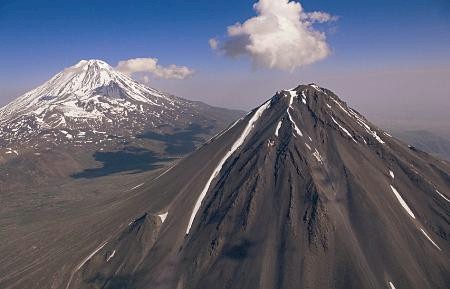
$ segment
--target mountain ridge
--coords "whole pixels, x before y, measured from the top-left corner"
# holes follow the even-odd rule
[[[256,288],[346,288],[445,288],[448,283],[449,231],[448,232],[450,164],[402,143],[376,127],[350,108],[329,90],[311,84],[281,91],[176,165],[140,187],[139,208],[145,212],[145,203],[164,197],[164,202],[146,211],[155,217],[163,213],[167,214],[151,247],[141,251],[128,252],[129,256],[146,255],[134,270],[121,270],[122,258],[110,264],[106,261],[114,246],[97,252],[93,263],[87,262],[84,269],[77,272],[69,288],[114,288],[120,279],[125,288]],[[96,273],[116,272],[112,275]]]
[[[242,111],[233,110],[211,106],[201,102],[188,100],[142,85],[101,60],[83,60],[57,74],[40,86],[23,95],[0,109],[0,191],[20,191],[31,187],[38,188],[52,183],[56,185],[64,181],[70,182],[74,178],[93,178],[110,174],[129,172],[141,172],[159,167],[170,161],[185,155],[243,115]]]
[[[107,143],[116,143],[115,139],[129,140],[150,131],[164,134],[172,132],[177,129],[186,129],[193,125],[201,127],[207,135],[221,129],[241,112],[213,107],[200,102],[186,100],[143,85],[113,68],[102,60],[83,60],[58,73],[45,83],[18,98],[0,109],[0,153],[14,155],[25,145],[29,147],[65,144],[92,146],[98,149],[107,147]]]
[[[116,176],[107,176],[106,183],[120,188],[108,202],[101,200],[92,205],[90,200],[57,211],[67,223],[55,222],[52,214],[38,228],[45,226],[45,237],[40,230],[25,230],[25,236],[5,237],[6,242],[0,246],[0,252],[17,252],[0,264],[0,286],[7,288],[107,288],[196,289],[211,288],[272,289],[277,288],[290,289],[305,288],[328,289],[368,288],[372,289],[401,288],[421,289],[426,288],[445,289],[449,281],[450,164],[403,143],[377,127],[351,108],[331,91],[313,84],[281,91],[216,135],[196,150],[167,168],[152,171],[144,176],[128,175],[122,180],[134,178],[132,182],[114,184]],[[18,225],[9,218],[0,218],[11,229]],[[21,240],[21,250],[16,247],[17,240]],[[36,228],[36,223],[31,223],[28,228]]]

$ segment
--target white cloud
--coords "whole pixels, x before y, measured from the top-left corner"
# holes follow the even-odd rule
[[[339,17],[331,15],[325,12],[317,11],[313,11],[315,12],[304,13],[305,18],[304,19],[313,23],[315,22],[322,23],[334,21],[337,21]]]
[[[120,61],[116,67],[116,69],[130,76],[136,73],[142,73],[145,75],[141,78],[145,82],[149,82],[149,77],[145,74],[150,74],[159,78],[170,79],[184,79],[192,75],[195,71],[185,66],[170,65],[166,67],[159,65],[157,58],[136,58]]]
[[[210,40],[209,38],[209,44],[211,48],[215,50],[219,47],[219,43],[218,42],[215,38],[211,38]]]
[[[143,83],[147,83],[147,85],[150,81],[150,79],[147,75],[143,75],[145,76],[142,76],[141,80]]]
[[[252,60],[254,65],[283,70],[290,70],[316,62],[325,58],[330,54],[330,49],[327,43],[325,34],[313,28],[313,23],[323,23],[337,20],[337,17],[324,12],[315,12],[305,13],[300,3],[287,0],[259,0],[254,6],[257,16],[251,18],[242,23],[237,23],[227,28],[227,36],[221,43],[216,39],[208,40],[211,48],[219,51],[230,57],[236,57],[242,55],[248,55]]]

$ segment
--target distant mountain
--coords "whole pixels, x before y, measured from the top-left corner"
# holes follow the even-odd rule
[[[307,288],[323,289],[374,288],[445,289],[450,283],[450,236],[449,232],[450,200],[450,163],[435,158],[413,147],[409,147],[373,125],[329,90],[311,84],[280,92],[172,167],[131,188],[132,194],[119,205],[112,206],[93,212],[97,218],[77,217],[69,220],[74,226],[67,244],[60,242],[41,251],[27,250],[19,260],[0,266],[0,270],[7,278],[0,279],[0,284],[6,288],[47,288],[148,288],[169,289],[238,288],[242,289]],[[12,266],[22,273],[11,274]],[[20,271],[21,262],[29,271]]]
[[[143,85],[137,82],[100,60],[83,60],[73,66],[65,69],[37,88],[27,93],[0,109],[0,162],[11,175],[20,175],[24,172],[26,181],[33,179],[36,174],[40,177],[42,171],[56,178],[83,169],[94,164],[86,159],[86,155],[93,155],[96,160],[101,162],[116,163],[108,172],[142,168],[141,164],[134,165],[126,162],[129,157],[133,160],[137,154],[159,162],[168,157],[178,157],[187,154],[233,121],[242,116],[244,112],[213,107],[200,102],[191,101],[174,96]],[[11,177],[4,179],[0,175],[0,185],[6,186]],[[87,171],[78,176],[96,176],[98,172],[91,174]],[[32,166],[37,170],[29,170]],[[8,166],[13,159],[13,164]]]
[[[0,155],[9,154],[18,154],[24,149],[39,150],[49,146],[61,144],[82,145],[89,145],[99,148],[108,147],[118,141],[146,134],[150,131],[159,134],[164,134],[179,130],[195,128],[208,135],[224,127],[241,112],[215,108],[199,102],[189,101],[145,86],[116,70],[101,60],[83,60],[73,66],[65,69],[37,88],[27,93],[0,109]]]
[[[438,157],[443,159],[450,160],[450,139],[444,136],[441,136],[435,133],[425,130],[412,130],[398,131],[393,133],[399,138],[405,142],[421,150],[425,151]]]

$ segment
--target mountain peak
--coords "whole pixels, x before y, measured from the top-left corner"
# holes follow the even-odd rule
[[[80,61],[74,65],[64,69],[42,85],[28,92],[0,109],[0,146],[4,144],[17,143],[34,138],[50,130],[57,130],[67,132],[72,136],[94,129],[99,131],[125,135],[135,135],[144,132],[144,129],[155,129],[164,124],[171,124],[183,127],[194,118],[198,117],[198,105],[191,102],[159,91],[139,83],[128,76],[116,70],[103,60],[92,59]],[[76,141],[75,137],[62,137],[63,141]],[[60,137],[55,136],[60,143]]]
[[[109,69],[112,70],[113,68],[106,62],[102,60],[96,59],[92,59],[88,60],[82,60],[70,68],[81,68],[79,67],[88,68],[94,66],[105,69]]]
[[[321,132],[316,129],[319,125],[323,126],[340,135],[351,143],[364,145],[385,144],[385,138],[391,136],[369,123],[363,116],[349,106],[330,90],[321,87],[313,83],[308,84],[300,84],[295,88],[278,91],[275,95],[260,107],[265,111],[264,116],[259,121],[273,124],[274,133],[275,139],[292,140],[299,138],[305,138],[304,146],[310,151],[314,157],[320,161],[316,156],[320,156],[319,154],[310,143],[314,139],[319,137]],[[273,136],[267,135],[270,144],[273,140]]]
[[[109,65],[106,61],[99,59],[91,59],[85,60],[87,59],[83,59],[79,61],[76,65],[80,65],[89,64],[87,63],[92,64],[97,63],[101,64],[105,64]]]
[[[90,59],[92,60],[81,60],[76,64],[63,70],[42,85],[23,95],[11,103],[0,109],[0,122],[19,114],[28,114],[40,111],[46,107],[63,106],[69,103],[76,103],[82,101],[88,101],[98,96],[99,91],[105,92],[101,96],[109,98],[112,100],[117,99],[118,94],[123,99],[130,102],[136,102],[152,104],[159,107],[158,101],[164,99],[168,100],[169,96],[162,93],[156,90],[145,86],[137,82],[128,76],[116,70],[102,60]]]
[[[84,280],[72,288],[84,288],[102,273],[102,281],[113,277],[132,256],[139,256],[138,263],[122,275],[130,277],[133,288],[155,288],[164,283],[164,288],[175,288],[189,279],[189,288],[229,288],[231,284],[239,284],[241,288],[338,288],[394,288],[393,282],[400,288],[447,288],[448,254],[448,219],[448,165],[421,152],[409,148],[375,126],[343,102],[332,91],[310,83],[293,89],[280,91],[214,138],[207,144],[141,187],[142,196],[128,211],[142,208],[144,197],[151,204],[162,190],[165,202],[160,206],[148,207],[153,217],[167,211],[164,223],[154,229],[155,247],[128,251],[112,262],[108,262],[108,256],[122,238],[120,233],[110,239],[111,246],[94,253],[95,262],[86,265],[77,280]]]

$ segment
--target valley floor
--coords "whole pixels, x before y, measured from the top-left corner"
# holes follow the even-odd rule
[[[19,192],[1,192],[0,197],[1,202],[0,211],[0,240],[0,254],[1,258],[0,267],[0,288],[62,288],[77,265],[107,238],[108,234],[119,231],[135,218],[139,217],[146,209],[159,206],[156,196],[154,204],[146,204],[145,210],[139,211],[140,206],[134,203],[132,211],[128,205],[133,203],[142,185],[156,177],[168,167],[171,163],[166,163],[163,168],[139,173],[124,173],[89,179],[69,179],[57,185],[26,190]],[[48,276],[53,276],[55,271],[59,274],[52,280],[48,280]]]

